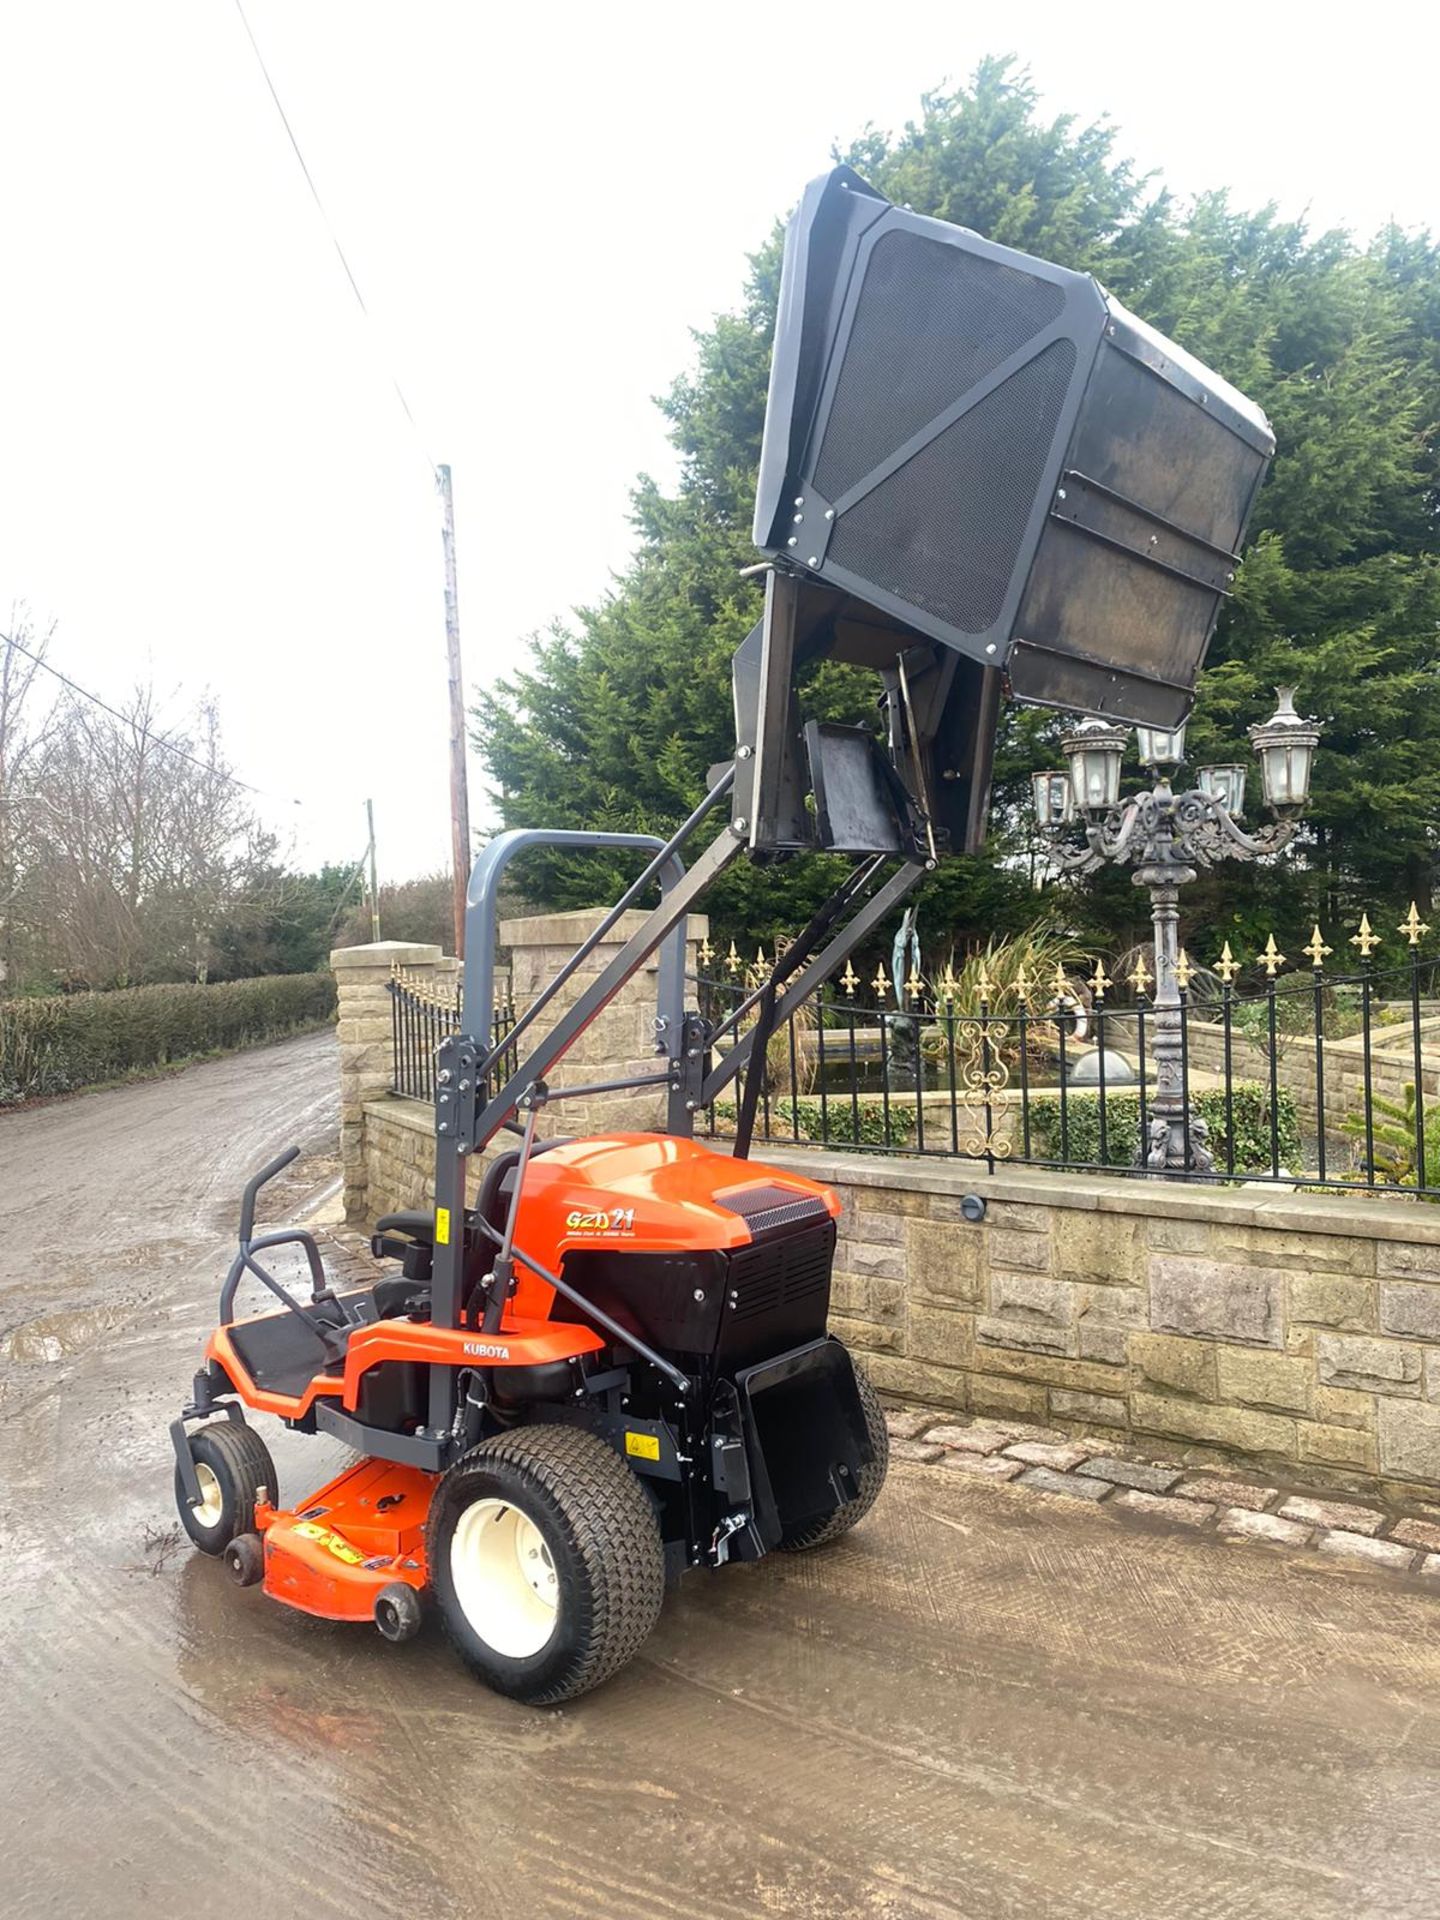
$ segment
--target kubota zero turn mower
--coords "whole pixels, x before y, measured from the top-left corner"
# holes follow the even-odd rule
[[[886,1429],[873,1391],[826,1325],[838,1201],[819,1183],[748,1160],[769,1034],[885,923],[946,850],[975,850],[984,834],[992,743],[1001,695],[1169,728],[1182,719],[1274,441],[1247,399],[1120,307],[1093,281],[892,205],[843,167],[808,188],[788,234],[755,516],[766,582],[764,616],[734,657],[735,746],[693,814],[666,843],[645,836],[514,831],[489,842],[469,881],[462,1019],[436,1057],[434,1208],[379,1220],[373,1249],[400,1269],[371,1287],[336,1293],[306,1233],[254,1234],[256,1194],[293,1151],[255,1175],[243,1200],[240,1243],[191,1397],[173,1426],[179,1513],[193,1542],[283,1604],[406,1640],[433,1607],[468,1664],[494,1689],[536,1704],[578,1696],[629,1660],[656,1622],[668,1577],[836,1541],[867,1514],[886,1477]],[[816,851],[850,856],[838,890],[739,1008],[718,1024],[685,1009],[685,915],[731,861]],[[495,1035],[495,895],[507,863],[536,844],[649,851],[642,873],[506,1034]],[[586,1026],[657,952],[656,1070],[596,1086],[546,1080]],[[248,1409],[352,1448],[352,1464],[290,1507]],[[621,1088],[653,1088],[665,1129],[578,1139],[540,1136],[552,1106]],[[804,720],[803,692],[814,663],[828,656],[878,675],[877,724],[848,728]],[[694,1120],[742,1073],[735,1139],[728,1153],[695,1142]],[[313,1287],[297,1300],[257,1257],[287,1240],[304,1248]],[[659,886],[659,897],[610,961],[587,967],[602,940]],[[278,1298],[274,1311],[237,1320],[237,1290],[248,1274]],[[679,857],[706,820],[730,815],[688,872]]]

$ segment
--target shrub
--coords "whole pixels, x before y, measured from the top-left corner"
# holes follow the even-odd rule
[[[1030,1102],[1031,1158],[1058,1160],[1062,1158],[1071,1163],[1100,1164],[1100,1104],[1094,1093],[1069,1095],[1063,1131],[1059,1096],[1032,1096]],[[1237,1173],[1268,1172],[1272,1164],[1269,1090],[1252,1081],[1236,1081],[1233,1086],[1234,1166]],[[1133,1165],[1141,1118],[1138,1092],[1106,1092],[1106,1164],[1124,1168]],[[1208,1126],[1210,1148],[1218,1170],[1227,1168],[1226,1105],[1224,1089],[1208,1089],[1193,1095],[1193,1103]],[[1294,1098],[1281,1089],[1276,1108],[1278,1163],[1298,1172],[1302,1144]]]
[[[771,1099],[769,1103],[769,1131],[764,1135],[765,1108],[757,1113],[756,1135],[777,1146],[796,1139],[803,1143],[823,1143],[838,1150],[910,1146],[916,1128],[915,1111],[900,1095],[891,1104],[888,1134],[883,1106],[878,1102],[861,1101],[857,1113],[847,1097],[837,1096],[829,1100],[824,1111],[818,1100]],[[713,1111],[717,1131],[733,1132],[738,1110],[734,1102],[718,1102]]]
[[[335,1010],[335,985],[329,972],[258,977],[210,985],[173,984],[0,1002],[0,1106],[42,1095],[62,1093],[210,1052],[253,1045],[326,1020]]]

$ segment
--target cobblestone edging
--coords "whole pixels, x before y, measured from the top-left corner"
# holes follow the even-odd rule
[[[892,1459],[925,1464],[1019,1487],[1041,1495],[1091,1502],[1166,1524],[1240,1540],[1313,1551],[1342,1564],[1440,1580],[1440,1506],[1421,1514],[1292,1491],[1235,1473],[1198,1470],[1162,1460],[1110,1440],[1073,1438],[1056,1430],[998,1419],[962,1423],[934,1411],[903,1410],[887,1412]]]

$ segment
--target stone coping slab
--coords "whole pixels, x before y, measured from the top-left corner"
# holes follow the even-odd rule
[[[934,1193],[957,1197],[973,1192],[983,1199],[1073,1210],[1134,1214],[1150,1218],[1192,1219],[1231,1225],[1440,1245],[1440,1207],[1399,1199],[1354,1200],[1342,1194],[1298,1192],[1285,1185],[1201,1186],[1143,1176],[1114,1178],[1019,1167],[986,1172],[977,1162],[774,1147],[755,1156],[765,1163],[840,1186]]]
[[[958,1197],[974,1192],[985,1200],[1047,1206],[1068,1210],[1137,1214],[1149,1218],[1191,1219],[1240,1226],[1440,1245],[1440,1208],[1402,1200],[1353,1201],[1342,1195],[1297,1193],[1284,1188],[1195,1188],[1147,1178],[1114,1179],[1019,1168],[986,1174],[973,1163],[779,1148],[756,1155],[758,1161],[840,1186],[893,1189]],[[365,1111],[376,1118],[423,1134],[434,1131],[430,1104],[392,1095],[366,1102]]]
[[[343,972],[349,970],[387,968],[394,965],[407,966],[435,965],[443,958],[441,947],[435,944],[397,941],[383,941],[331,951],[328,964],[333,971]]]

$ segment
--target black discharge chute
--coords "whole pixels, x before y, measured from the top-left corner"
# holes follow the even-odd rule
[[[755,542],[773,560],[764,618],[736,655],[736,821],[754,852],[821,847],[851,853],[975,850],[983,840],[996,718],[1002,689],[1027,702],[1171,728],[1184,717],[1274,443],[1265,415],[1240,393],[1123,307],[1094,280],[893,205],[843,166],[808,187],[787,234],[755,517]],[[878,732],[803,724],[796,688],[808,665],[826,656],[879,673],[883,722]]]

